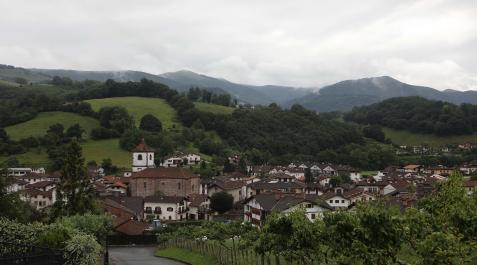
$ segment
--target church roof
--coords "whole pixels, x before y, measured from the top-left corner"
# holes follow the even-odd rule
[[[154,152],[154,149],[153,149],[146,145],[144,138],[142,138],[140,143],[131,151],[136,152]]]
[[[185,179],[198,178],[198,176],[194,174],[193,173],[193,172],[187,169],[175,167],[171,167],[167,168],[163,167],[160,167],[156,168],[147,168],[141,171],[132,174],[132,178],[163,178],[168,179],[166,178],[179,179]]]

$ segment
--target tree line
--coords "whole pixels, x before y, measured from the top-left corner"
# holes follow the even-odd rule
[[[222,93],[224,94],[217,94],[210,91],[206,89],[202,89],[197,87],[193,87],[191,88],[190,88],[186,95],[189,100],[193,101],[197,101],[215,104],[219,105],[228,106],[237,105],[237,100],[232,100],[232,97],[228,94]]]
[[[477,130],[477,106],[469,104],[463,104],[459,106],[447,102],[430,100],[419,97],[401,97],[386,100],[369,106],[356,107],[350,112],[344,114],[344,120],[364,124],[380,125],[400,130],[405,130],[417,133],[435,134],[443,136],[452,135],[460,135],[471,134]]]

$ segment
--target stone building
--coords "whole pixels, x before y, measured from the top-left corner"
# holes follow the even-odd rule
[[[148,168],[138,172],[134,172],[131,177],[130,186],[132,196],[139,196],[143,197],[156,195],[158,191],[165,196],[178,196],[185,197],[191,194],[198,194],[199,192],[200,180],[198,176],[194,174],[188,169],[172,167],[168,168],[160,167],[158,168]]]

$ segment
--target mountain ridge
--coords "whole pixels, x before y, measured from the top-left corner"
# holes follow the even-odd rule
[[[336,111],[349,111],[354,107],[368,105],[382,101],[391,98],[398,97],[419,96],[427,99],[444,101],[456,104],[468,103],[473,104],[477,104],[477,91],[464,91],[450,90],[440,91],[431,87],[411,85],[404,83],[389,76],[382,76],[378,77],[370,77],[352,80],[345,80],[322,88],[316,93],[311,93],[300,98],[293,99],[283,103],[286,108],[294,104],[300,104],[306,108],[321,112]]]
[[[21,68],[6,65],[0,68],[0,79],[14,81],[15,73],[20,77],[25,78],[32,82],[40,82],[56,76],[68,77],[77,81],[91,80],[104,81],[111,79],[121,82],[132,81],[138,81],[145,78],[162,83],[180,92],[184,92],[193,86],[206,89],[218,94],[227,93],[241,102],[256,105],[267,105],[274,102],[284,107],[290,107],[294,104],[300,104],[306,108],[320,112],[337,111],[349,111],[354,107],[372,104],[395,97],[420,96],[427,99],[445,101],[457,104],[468,103],[477,104],[477,91],[460,91],[449,89],[442,91],[429,87],[406,84],[390,76],[381,76],[341,81],[321,88],[317,90],[289,86],[271,85],[251,85],[235,83],[222,78],[213,77],[187,70],[181,70],[173,72],[168,72],[158,75],[140,71],[127,70],[109,71],[86,71],[62,69]]]
[[[88,71],[57,69],[50,69],[32,68],[28,70],[34,73],[52,76],[70,77],[73,80],[78,81],[91,80],[104,81],[111,79],[122,82],[129,81],[138,81],[143,78],[162,83],[172,88],[181,92],[187,91],[190,87],[198,87],[207,89],[219,94],[226,93],[244,103],[268,105],[273,102],[281,102],[292,97],[299,97],[308,93],[305,89],[283,86],[268,85],[264,86],[258,86],[235,83],[221,78],[216,78],[186,70],[181,70],[174,72],[169,72],[157,75],[145,72],[129,70],[113,71]]]

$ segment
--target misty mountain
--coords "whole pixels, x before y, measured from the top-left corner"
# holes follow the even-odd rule
[[[308,93],[308,90],[300,88],[281,86],[265,85],[267,86],[256,86],[233,83],[224,79],[215,78],[199,74],[189,71],[178,71],[176,72],[165,73],[159,76],[167,79],[172,80],[181,85],[181,88],[188,88],[192,86],[197,86],[203,88],[220,88],[226,91],[234,97],[242,101],[254,104],[269,104],[273,102],[279,103],[289,99],[303,96]],[[171,87],[177,89],[175,86],[169,85]]]
[[[133,81],[138,81],[143,78],[145,78],[168,85],[171,88],[182,92],[187,90],[192,87],[200,87],[219,94],[223,93],[227,93],[242,102],[253,104],[269,104],[273,102],[282,102],[294,98],[302,97],[308,93],[307,89],[282,86],[275,86],[271,85],[261,86],[256,86],[233,83],[224,79],[216,78],[188,71],[183,71],[171,72],[158,75],[137,71],[84,71],[57,69],[27,69],[32,73],[51,77],[55,76],[68,77],[76,81],[92,80],[103,81],[110,79],[120,82]],[[3,75],[0,71],[0,79]]]
[[[0,79],[1,79],[14,82],[16,78],[22,78],[30,82],[41,82],[46,81],[51,79],[51,77],[50,76],[35,72],[28,69],[21,68],[12,66],[10,65],[6,65],[0,64]]]
[[[457,104],[466,103],[477,104],[477,91],[467,91],[463,92],[452,90],[441,91],[428,87],[410,85],[399,81],[388,76],[376,77],[342,81],[335,84],[323,87],[316,93],[312,93],[300,98],[287,101],[283,105],[288,107],[294,104],[300,104],[306,108],[322,112],[333,111],[347,111],[356,106],[368,105],[382,101],[386,99],[396,97],[419,96],[428,99],[445,101]]]

